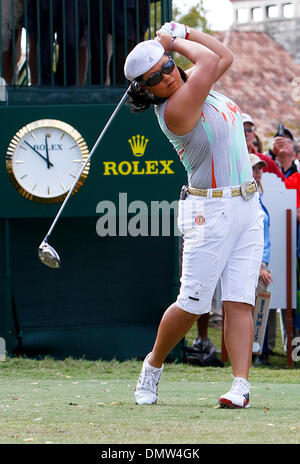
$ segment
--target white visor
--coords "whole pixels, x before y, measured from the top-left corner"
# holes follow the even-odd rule
[[[147,40],[136,45],[134,49],[130,52],[126,59],[124,67],[124,74],[128,80],[133,81],[137,77],[142,75],[151,69],[161,58],[164,55],[165,51],[162,45],[158,41],[154,40]]]

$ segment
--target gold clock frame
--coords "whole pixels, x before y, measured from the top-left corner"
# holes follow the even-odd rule
[[[24,197],[30,200],[45,204],[51,204],[63,201],[69,192],[63,194],[55,197],[49,198],[40,197],[29,192],[21,186],[15,177],[12,165],[13,157],[17,146],[25,135],[39,128],[52,128],[59,129],[71,136],[78,145],[81,151],[82,157],[82,166],[85,163],[89,155],[89,151],[86,143],[84,139],[78,131],[68,123],[54,119],[41,119],[30,123],[22,127],[14,136],[11,140],[7,149],[6,158],[6,169],[9,177],[18,192]],[[73,196],[83,185],[88,175],[90,167],[90,163],[87,163],[87,165],[83,171],[72,193]]]

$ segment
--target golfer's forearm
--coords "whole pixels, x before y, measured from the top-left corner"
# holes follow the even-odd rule
[[[199,43],[210,49],[212,51],[220,57],[218,58],[224,58],[233,59],[233,55],[231,51],[219,41],[212,36],[212,35],[201,32],[191,28],[188,40]]]
[[[233,55],[231,51],[219,41],[212,36],[208,34],[201,32],[191,28],[190,33],[188,40],[191,41],[196,42],[206,47],[213,52],[220,58],[216,79],[217,80],[222,76],[231,65],[233,61]]]
[[[202,66],[209,66],[210,64],[214,66],[219,63],[220,59],[217,54],[216,54],[211,50],[207,47],[199,43],[192,41],[180,38],[176,38],[173,42],[173,50],[179,53],[184,56],[188,59],[195,65],[199,64]]]

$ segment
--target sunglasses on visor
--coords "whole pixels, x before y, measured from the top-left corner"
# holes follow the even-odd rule
[[[168,59],[170,60],[162,66],[160,71],[156,72],[152,75],[145,81],[138,81],[138,83],[143,85],[152,87],[155,86],[161,82],[163,77],[162,74],[171,74],[175,67],[175,63],[172,59]]]

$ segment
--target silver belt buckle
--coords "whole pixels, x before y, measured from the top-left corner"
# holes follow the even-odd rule
[[[253,192],[247,193],[246,191],[247,187],[249,187],[253,185],[255,183],[252,181],[247,181],[249,182],[244,182],[241,186],[241,194],[243,198],[243,199],[247,201],[253,197],[256,192],[256,190]]]
[[[184,185],[184,187],[183,185],[180,193],[180,200],[185,200],[188,194],[188,186]]]

